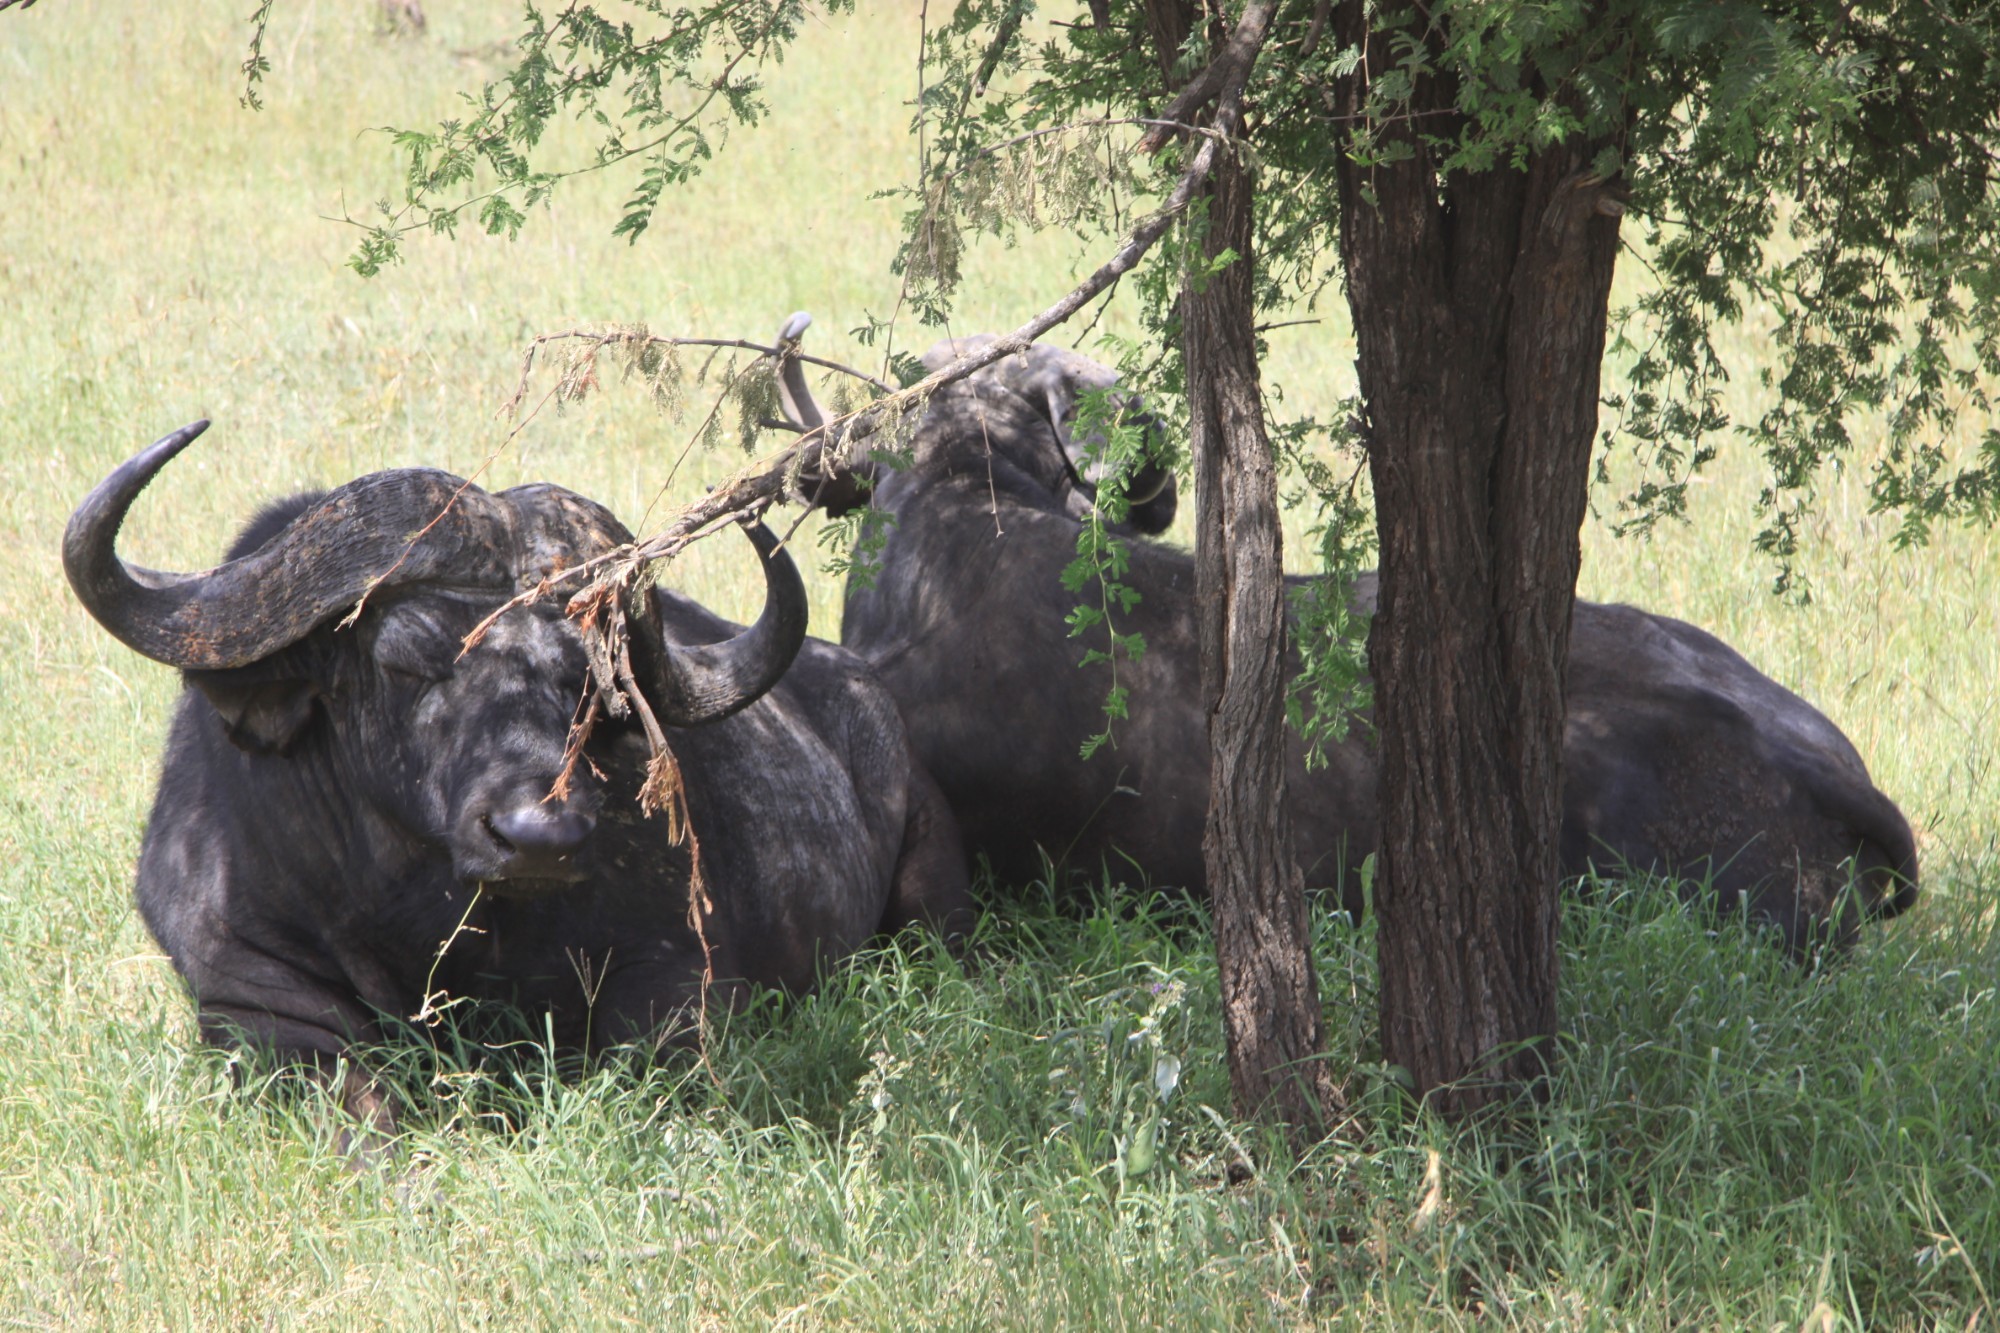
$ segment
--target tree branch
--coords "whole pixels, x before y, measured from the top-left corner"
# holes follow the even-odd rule
[[[1239,99],[1252,66],[1265,40],[1277,8],[1277,0],[1250,0],[1232,33],[1212,62],[1158,113],[1157,120],[1169,122],[1188,121],[1210,101]],[[1166,144],[1170,130],[1156,125],[1141,140],[1138,151],[1155,154]]]
[[[1330,0],[1317,0],[1308,30],[1298,49],[1299,59],[1310,59],[1317,49],[1330,14]]]
[[[1186,207],[1211,170],[1219,147],[1214,139],[1205,140],[1161,207],[1134,228],[1111,257],[1074,289],[1016,329],[957,359],[916,383],[811,431],[766,461],[743,470],[675,513],[661,530],[625,552],[608,553],[604,560],[621,559],[633,565],[673,556],[718,521],[736,514],[761,512],[782,495],[784,478],[800,468],[817,468],[829,443],[839,447],[873,433],[881,419],[919,408],[934,392],[1026,348],[1070,317],[1132,269]]]
[[[524,353],[520,374],[514,394],[503,404],[500,415],[513,416],[525,398],[533,368],[540,349],[548,343],[572,340],[592,343],[598,348],[624,343],[637,343],[644,346],[705,347],[754,351],[774,358],[786,349],[743,339],[682,338],[657,335],[638,329],[614,329],[610,330],[570,329],[535,336]],[[797,360],[860,379],[884,394],[895,393],[895,386],[869,373],[842,363],[806,354],[794,348],[788,353]]]
[[[587,175],[656,151],[662,151],[696,123],[730,86],[730,78],[739,65],[766,47],[781,16],[781,9],[775,6],[754,40],[743,44],[717,74],[693,85],[704,93],[693,109],[670,124],[665,131],[638,145],[609,151],[601,144],[595,161],[584,166],[546,173],[526,173],[524,157],[521,172],[503,171],[490,146],[481,146],[481,128],[500,116],[501,138],[513,139],[504,110],[516,99],[513,87],[471,123],[471,132],[451,121],[442,126],[439,140],[463,142],[466,153],[476,150],[502,177],[492,188],[441,208],[424,201],[436,189],[428,180],[407,186],[405,202],[379,223],[370,224],[346,215],[329,219],[366,231],[370,239],[385,238],[392,243],[419,229],[446,230],[463,214],[484,201],[519,191]],[[552,95],[565,107],[576,89],[591,87],[606,64],[569,71]],[[383,261],[368,258],[368,241],[349,263],[364,277],[372,277]],[[544,48],[572,23],[576,11],[573,5],[561,15],[542,40]],[[724,21],[743,6],[739,4],[715,11],[707,17]],[[259,47],[263,31],[260,25],[245,72],[260,58]],[[437,143],[426,134],[430,149],[410,149],[413,178],[419,152],[435,150]],[[269,9],[267,0],[259,18]],[[420,214],[419,220],[409,221],[413,214]],[[619,67],[614,59],[608,68]]]
[[[536,600],[588,576],[589,584],[569,599],[572,607],[581,606],[608,584],[633,587],[646,564],[671,558],[728,521],[758,516],[783,497],[790,480],[809,470],[821,470],[829,447],[840,450],[923,405],[935,391],[1026,349],[1129,273],[1188,206],[1209,176],[1238,118],[1244,86],[1267,32],[1275,3],[1253,0],[1221,57],[1214,95],[1220,100],[1213,133],[1206,135],[1160,207],[1135,226],[1109,258],[1067,294],[1008,334],[956,359],[907,388],[887,393],[870,404],[805,432],[783,450],[745,468],[677,510],[654,535],[575,565],[510,601],[508,607]],[[698,345],[733,346],[774,354],[778,349],[745,340],[667,340]]]
[[[747,467],[676,511],[654,535],[573,565],[507,602],[490,620],[516,606],[540,600],[563,586],[589,580],[569,599],[572,606],[582,605],[605,582],[630,586],[647,563],[673,557],[732,520],[758,516],[783,497],[788,478],[822,466],[828,445],[839,448],[875,433],[883,420],[921,407],[932,393],[1025,348],[1067,319],[1131,270],[1184,210],[1213,167],[1219,146],[1217,138],[1206,139],[1160,208],[1135,227],[1113,255],[1076,288],[1018,328],[959,358],[917,383],[806,432],[781,451]],[[745,340],[668,339],[681,344],[728,346],[767,352],[778,350]]]

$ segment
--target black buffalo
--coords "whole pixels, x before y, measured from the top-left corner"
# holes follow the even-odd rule
[[[608,510],[559,487],[536,484],[491,495],[442,471],[381,472],[262,512],[215,570],[183,576],[124,565],[113,548],[124,514],[151,478],[207,425],[201,422],[165,438],[114,471],[76,510],[64,539],[65,570],[84,606],[127,646],[186,673],[137,870],[138,906],[195,995],[203,1035],[333,1071],[350,1047],[446,998],[515,1007],[568,1050],[660,1035],[704,994],[726,1003],[752,985],[808,989],[821,965],[910,920],[958,930],[967,911],[963,854],[943,799],[911,751],[893,703],[854,654],[805,637],[805,597],[793,564],[761,525],[748,530],[762,556],[767,602],[755,626],[743,631],[671,591],[647,591],[632,618],[632,679],[652,702],[678,760],[693,839],[671,841],[666,815],[643,816],[635,798],[648,773],[649,745],[632,723],[603,716],[572,764],[565,747],[595,688],[581,635],[555,596],[508,610],[469,651],[461,639],[517,593],[630,539]],[[382,1119],[388,1109],[350,1062],[345,1097],[356,1112]],[[696,847],[708,905],[696,924],[689,896]]]
[[[1208,770],[1194,627],[1192,560],[1183,552],[1147,539],[1173,520],[1173,477],[1152,466],[1133,479],[1128,583],[1144,596],[1118,627],[1145,636],[1143,660],[1118,668],[1131,693],[1131,718],[1090,762],[1078,762],[1078,741],[1100,728],[1108,669],[1077,667],[1085,645],[1067,635],[1063,615],[1079,599],[1060,584],[1097,487],[1089,452],[1071,431],[1081,393],[1114,385],[1113,373],[1078,355],[1038,345],[935,394],[910,440],[906,466],[860,461],[828,483],[833,508],[858,502],[865,487],[892,520],[878,573],[849,581],[842,641],[870,661],[902,708],[918,752],[939,780],[970,845],[1010,878],[1034,874],[1043,855],[1087,867],[1131,861],[1159,883],[1200,887]],[[1629,607],[1577,602],[1568,679],[1563,857],[1567,873],[1647,867],[1710,879],[1719,904],[1779,928],[1796,955],[1823,937],[1851,938],[1856,914],[1842,908],[1850,878],[1869,913],[1894,915],[1915,900],[1917,863],[1909,825],[1874,785],[1853,745],[1825,717],[1701,629]],[[1328,767],[1308,774],[1294,736],[1287,779],[1299,857],[1309,884],[1344,883],[1347,906],[1359,908],[1358,864],[1377,841],[1376,760],[1361,737],[1333,749]],[[981,340],[962,340],[931,352],[934,368]],[[790,397],[806,397],[802,376],[788,369]],[[1373,606],[1373,575],[1358,590],[1358,601]]]

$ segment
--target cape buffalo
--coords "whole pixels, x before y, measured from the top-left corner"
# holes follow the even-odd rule
[[[277,503],[258,515],[215,570],[177,575],[125,565],[113,549],[124,514],[155,474],[207,426],[203,421],[164,438],[111,473],[75,511],[64,540],[65,571],[83,604],[115,638],[186,675],[136,873],[139,910],[195,995],[203,1035],[332,1071],[349,1048],[444,997],[516,1006],[563,1048],[586,1050],[655,1034],[704,993],[726,1002],[751,985],[806,989],[821,965],[912,919],[961,930],[968,909],[962,847],[938,791],[911,751],[893,703],[854,654],[805,637],[805,595],[792,562],[761,524],[748,530],[763,559],[767,604],[747,631],[664,589],[637,594],[628,673],[669,731],[693,838],[672,839],[667,816],[644,817],[636,800],[652,753],[637,727],[605,715],[579,754],[565,754],[573,723],[596,706],[584,640],[556,597],[508,609],[469,650],[463,638],[518,593],[631,537],[602,506],[551,484],[488,493],[443,471],[394,470]],[[355,1113],[386,1124],[387,1108],[350,1061],[344,1094]],[[697,912],[689,888],[695,855],[705,889]]]
[[[937,392],[909,441],[908,462],[892,466],[864,457],[826,485],[833,510],[860,502],[864,489],[891,519],[878,572],[849,581],[842,641],[870,661],[902,708],[918,752],[936,776],[971,846],[1009,878],[1034,874],[1042,854],[1086,866],[1127,858],[1160,883],[1200,887],[1208,770],[1188,554],[1150,540],[1174,517],[1174,478],[1154,466],[1132,479],[1127,583],[1143,595],[1117,626],[1145,637],[1143,659],[1118,666],[1131,711],[1112,745],[1079,762],[1078,742],[1100,728],[1109,668],[1077,666],[1086,645],[1067,634],[1064,615],[1079,599],[1060,583],[1096,491],[1089,452],[1071,431],[1081,394],[1115,385],[1114,373],[1076,354],[1039,345]],[[1577,602],[1568,679],[1563,852],[1566,870],[1653,868],[1709,879],[1720,904],[1778,928],[1796,957],[1824,938],[1851,939],[1857,914],[1839,909],[1851,877],[1868,912],[1892,916],[1915,900],[1917,863],[1910,829],[1897,808],[1873,786],[1858,752],[1826,718],[1713,637],[1680,621],[1623,606]],[[1293,827],[1308,884],[1343,883],[1346,906],[1359,910],[1358,864],[1376,843],[1375,759],[1361,737],[1333,749],[1326,769],[1308,773],[1295,736],[1288,770]],[[932,350],[933,369],[985,340],[965,339]],[[796,363],[785,364],[787,401],[810,398]],[[1365,609],[1375,598],[1372,574],[1357,591]]]

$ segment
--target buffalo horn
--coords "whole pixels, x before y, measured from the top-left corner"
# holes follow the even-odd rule
[[[826,418],[810,391],[801,363],[796,354],[797,344],[813,320],[808,312],[800,311],[791,315],[780,329],[777,340],[781,350],[778,357],[780,401],[787,420],[803,432],[824,426]]]
[[[746,532],[761,557],[766,583],[766,602],[753,626],[720,644],[680,647],[669,642],[658,622],[652,594],[648,592],[633,639],[636,667],[662,723],[685,728],[724,718],[755,701],[776,684],[793,662],[804,640],[807,624],[807,598],[800,576],[788,553],[763,523],[746,524]]]
[[[492,497],[441,471],[409,469],[371,474],[334,490],[261,548],[203,573],[169,573],[126,564],[115,554],[116,537],[130,507],[154,476],[208,427],[205,419],[167,435],[116,469],[92,491],[71,517],[63,541],[64,570],[81,603],[114,637],[149,658],[187,670],[222,670],[247,666],[300,639],[374,587],[423,582],[467,588],[511,588],[511,530],[504,509]]]
[[[873,471],[866,451],[859,441],[875,429],[876,416],[872,412],[838,432],[840,443],[830,438],[822,441],[819,459],[813,466],[801,469],[796,492],[809,505],[817,505],[836,518],[867,502],[867,486],[873,486]],[[788,317],[778,334],[778,377],[781,407],[788,423],[803,433],[825,427],[829,419],[812,394],[797,352],[798,342],[812,322],[810,314],[801,310]]]

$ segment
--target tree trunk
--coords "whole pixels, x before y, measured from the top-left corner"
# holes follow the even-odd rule
[[[1261,414],[1251,281],[1252,183],[1239,155],[1221,154],[1207,186],[1207,258],[1233,249],[1240,258],[1204,283],[1192,279],[1182,288],[1181,307],[1197,507],[1195,584],[1203,700],[1209,722],[1210,800],[1203,845],[1214,918],[1232,1091],[1241,1114],[1289,1123],[1302,1140],[1321,1136],[1339,1095],[1322,1053],[1321,1017],[1302,882],[1285,803],[1284,660],[1286,625],[1275,464]]]
[[[1462,1114],[1539,1080],[1556,1027],[1557,947],[1563,686],[1619,212],[1615,196],[1587,172],[1598,143],[1559,144],[1534,154],[1527,167],[1439,177],[1426,145],[1407,128],[1429,113],[1426,129],[1450,139],[1451,88],[1421,83],[1399,132],[1413,155],[1365,170],[1343,160],[1340,179],[1342,257],[1359,350],[1358,369],[1381,549],[1380,598],[1369,645],[1381,755],[1382,826],[1377,896],[1383,1054],[1446,1114]],[[1342,42],[1369,44],[1359,68],[1339,83],[1339,112],[1356,118],[1365,112],[1367,70],[1394,68],[1393,52],[1351,0],[1340,8]]]

